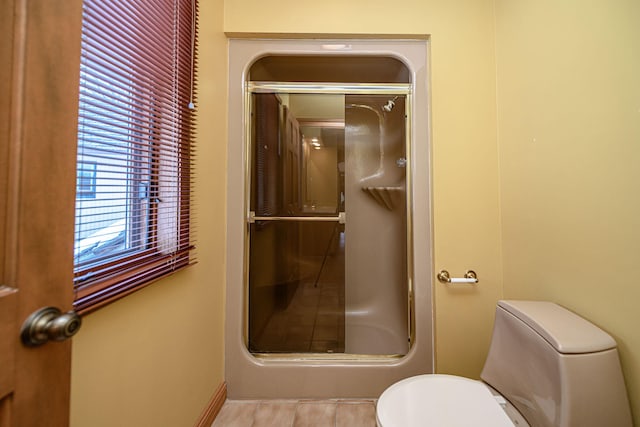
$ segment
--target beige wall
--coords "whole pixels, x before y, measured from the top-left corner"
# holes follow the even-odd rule
[[[281,0],[276,7],[266,7],[262,0],[234,0],[225,2],[225,32],[244,33],[427,34],[431,36],[431,97],[433,169],[434,248],[436,272],[445,267],[453,274],[461,275],[470,267],[478,272],[481,283],[476,289],[447,290],[440,282],[435,286],[437,371],[478,377],[490,338],[495,302],[502,294],[499,242],[498,158],[496,140],[496,107],[493,0],[402,0],[391,2],[385,0],[329,1]]]
[[[200,0],[200,41],[198,99],[198,157],[196,165],[196,193],[199,264],[85,317],[83,328],[73,340],[71,425],[76,427],[149,426],[189,426],[194,424],[218,387],[224,380],[223,352],[224,298],[226,153],[226,71],[227,43],[222,31],[222,0]]]
[[[640,417],[640,309],[640,287],[636,278],[640,257],[640,99],[640,3],[634,0],[541,1],[497,0],[496,5],[498,102],[505,297],[553,300],[583,315],[613,335],[619,343],[623,366],[636,418]]]

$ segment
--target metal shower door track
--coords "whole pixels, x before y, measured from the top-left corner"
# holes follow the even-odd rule
[[[412,85],[403,83],[399,84],[391,83],[377,84],[373,83],[367,84],[341,83],[319,83],[297,82],[247,82],[247,88],[250,93],[293,93],[297,94],[306,93],[339,94],[343,94],[347,95],[354,94],[403,94],[407,95],[411,93]]]

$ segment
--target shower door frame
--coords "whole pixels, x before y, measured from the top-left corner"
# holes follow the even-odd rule
[[[406,157],[405,182],[405,200],[406,224],[405,235],[407,291],[407,312],[408,350],[410,350],[415,337],[414,330],[413,286],[412,197],[412,125],[412,83],[355,83],[263,82],[247,81],[245,86],[244,113],[244,151],[245,155],[244,164],[245,181],[244,198],[245,214],[244,259],[244,314],[243,335],[244,345],[249,349],[249,301],[250,225],[256,221],[330,221],[346,224],[345,212],[339,212],[337,217],[319,216],[291,217],[258,217],[250,209],[252,173],[251,145],[253,140],[252,129],[252,94],[268,93],[272,94],[345,95],[384,95],[405,97],[405,136],[404,140]],[[270,353],[249,351],[254,357],[278,359],[314,359],[332,361],[365,359],[370,360],[381,359],[380,360],[401,358],[405,354],[375,354],[296,352]]]
[[[408,376],[434,372],[433,288],[434,282],[431,158],[429,36],[387,36],[383,39],[374,37],[355,39],[353,35],[327,35],[234,33],[229,35],[228,91],[227,196],[225,221],[227,226],[225,263],[226,267],[225,344],[225,375],[228,399],[299,398],[376,398],[389,385]],[[303,358],[272,358],[256,357],[245,346],[246,298],[244,287],[246,272],[245,262],[246,206],[245,202],[246,180],[244,172],[247,153],[244,141],[247,123],[245,119],[246,88],[250,67],[262,57],[269,55],[301,55],[356,55],[393,57],[403,62],[409,70],[412,87],[411,135],[412,163],[412,199],[413,287],[413,344],[405,357],[377,359],[360,357],[326,360]]]

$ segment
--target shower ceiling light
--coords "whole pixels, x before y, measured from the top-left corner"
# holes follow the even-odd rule
[[[352,46],[349,44],[323,44],[321,49],[337,51],[338,50],[351,50]]]

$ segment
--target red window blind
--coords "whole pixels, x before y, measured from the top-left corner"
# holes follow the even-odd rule
[[[197,0],[85,0],[83,10],[78,137],[78,169],[74,255],[76,311],[87,312],[132,292],[151,282],[195,262],[193,213],[191,194],[195,109]]]

